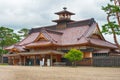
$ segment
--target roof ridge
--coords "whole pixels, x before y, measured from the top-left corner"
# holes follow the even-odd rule
[[[56,33],[61,34],[62,34],[64,33],[59,31],[48,29],[46,29],[47,31]]]
[[[36,32],[38,32],[43,28],[53,28],[57,25],[52,25],[48,26],[44,26],[35,28],[31,28],[31,31],[30,29],[29,34]]]
[[[94,18],[90,18],[88,19],[82,20],[71,22],[68,23],[68,24],[80,22],[88,21],[92,20],[94,22],[95,21]]]
[[[71,22],[67,23],[67,26],[70,27],[74,27],[87,25],[90,26],[94,23],[95,23],[95,22],[94,18],[90,18],[90,19],[83,20]]]
[[[48,26],[42,26],[34,28],[31,29],[33,29],[44,28],[53,26],[57,26],[55,25],[50,25]]]

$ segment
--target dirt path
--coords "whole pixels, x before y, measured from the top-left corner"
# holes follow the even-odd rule
[[[120,80],[120,68],[108,68],[92,67],[78,67],[74,68],[68,67],[41,67],[25,66],[0,66],[0,80]]]

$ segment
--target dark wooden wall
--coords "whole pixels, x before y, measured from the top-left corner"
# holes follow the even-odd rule
[[[120,67],[120,56],[103,56],[99,57],[93,57],[93,66],[102,67]]]

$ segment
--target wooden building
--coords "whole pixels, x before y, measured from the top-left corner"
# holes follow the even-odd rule
[[[55,20],[52,21],[58,23],[55,25],[46,26],[42,27],[34,28],[31,29],[28,36],[20,42],[11,46],[6,48],[9,52],[9,53],[5,55],[3,55],[8,57],[8,60],[9,64],[18,65],[39,65],[41,60],[44,58],[45,66],[47,63],[48,58],[50,60],[50,64],[51,66],[58,62],[62,62],[66,61],[63,57],[65,53],[69,51],[71,48],[75,48],[83,51],[84,53],[84,59],[81,61],[77,63],[80,65],[92,65],[92,57],[95,56],[107,56],[111,54],[117,47],[113,44],[105,40],[103,36],[100,32],[98,25],[94,19],[92,18],[90,19],[77,21],[71,20],[71,16],[76,14],[68,11],[67,10],[66,8],[62,8],[65,10],[58,12],[54,13],[59,16],[59,19]]]

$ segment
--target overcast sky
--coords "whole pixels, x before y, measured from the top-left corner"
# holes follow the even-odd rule
[[[75,13],[76,15],[73,16],[72,19],[77,21],[80,20],[91,18],[93,18],[98,22],[99,26],[103,25],[106,21],[106,14],[101,10],[101,6],[103,6],[107,4],[109,0],[0,0],[0,26],[4,26],[9,27],[15,30],[20,30],[20,29],[25,27],[30,29],[36,27],[41,26],[45,26],[54,24],[56,24],[52,22],[52,20],[58,19],[58,15],[57,17],[54,13],[62,10],[63,7],[67,7],[67,10]],[[105,36],[108,40],[110,38],[106,36]],[[109,40],[112,41],[112,39]]]

